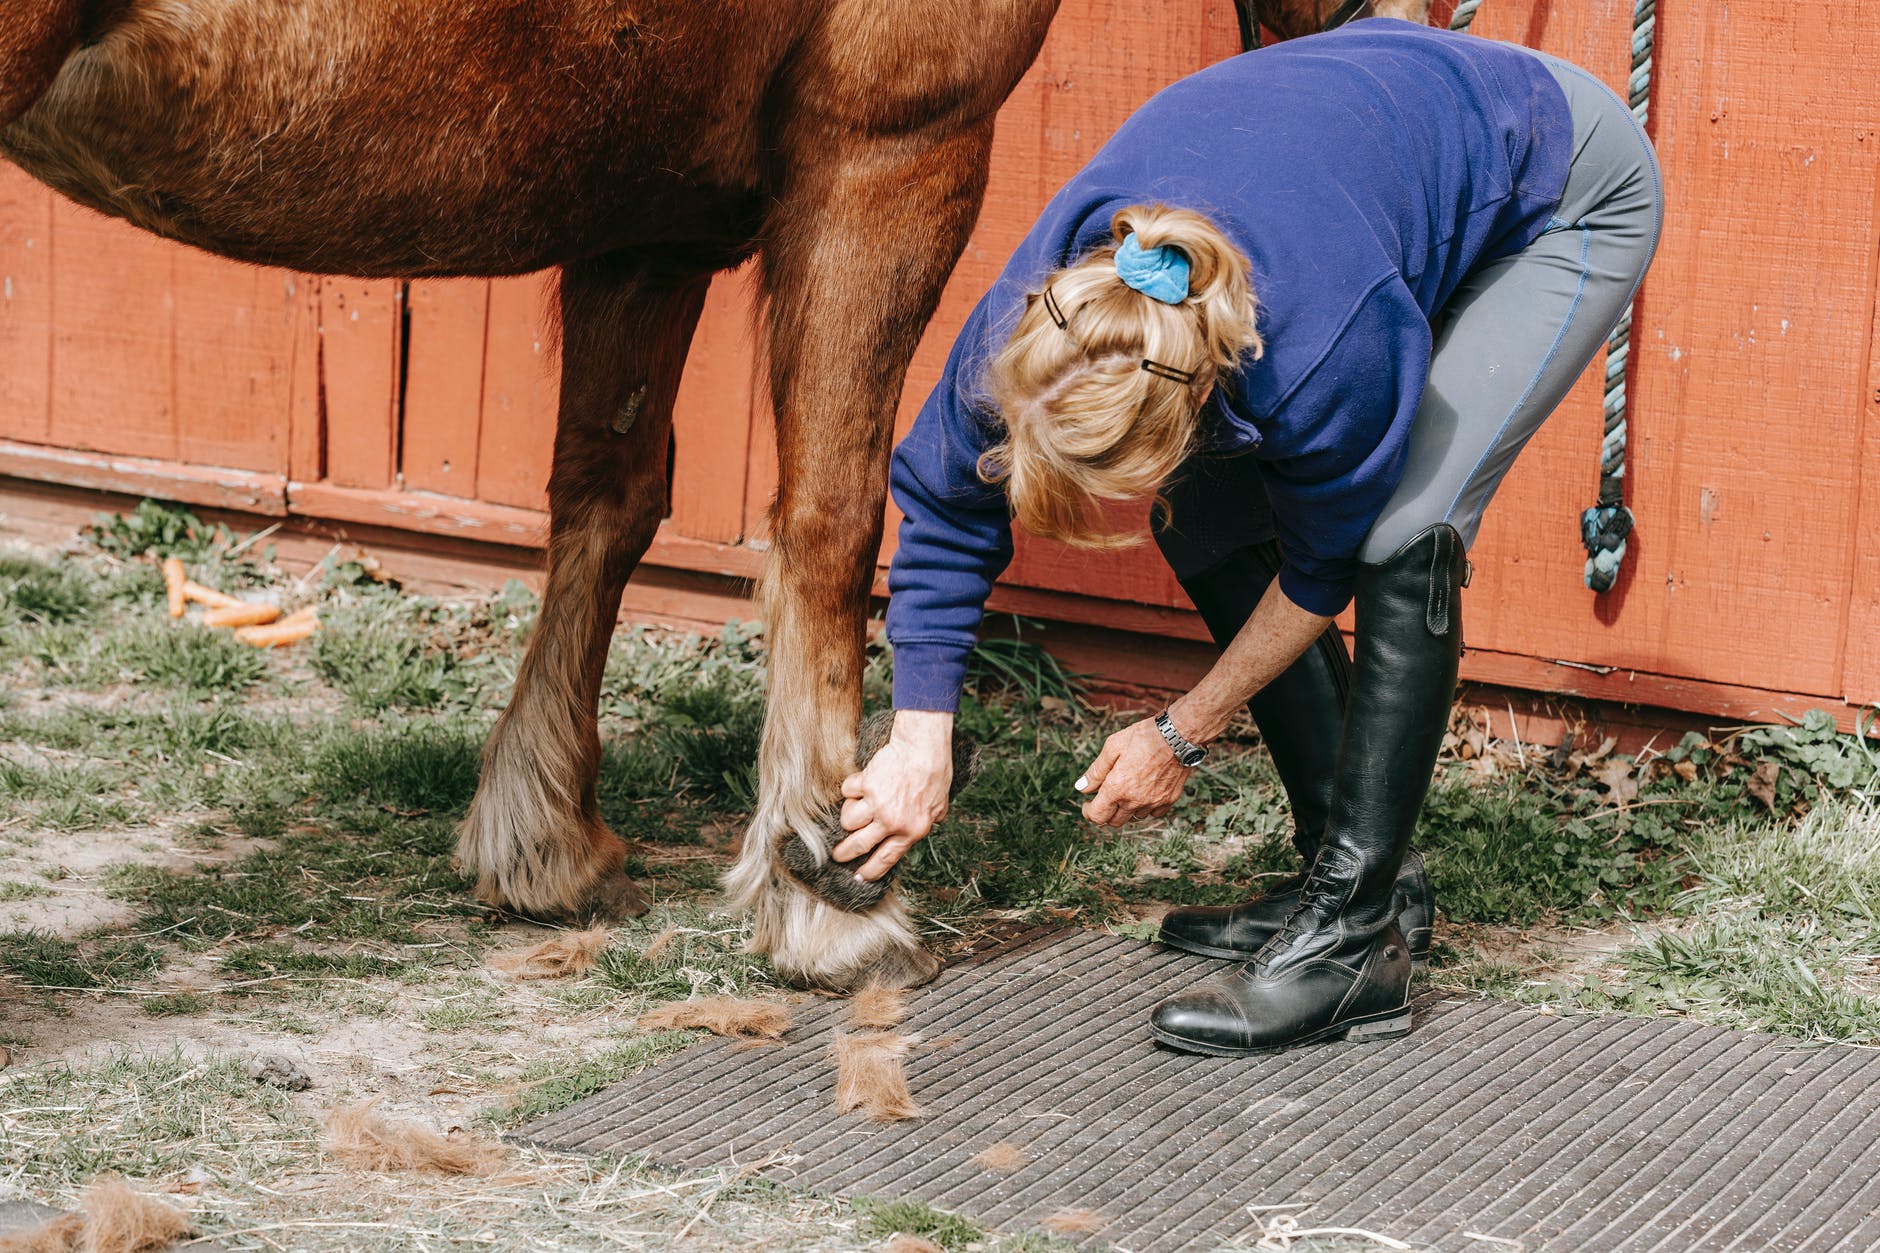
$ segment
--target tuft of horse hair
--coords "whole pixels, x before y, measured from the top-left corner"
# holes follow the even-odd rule
[[[133,1191],[119,1179],[101,1177],[88,1186],[81,1199],[79,1213],[59,1215],[37,1228],[26,1232],[0,1236],[0,1253],[152,1253],[169,1248],[191,1233],[191,1221],[182,1211],[159,1199]]]
[[[778,1040],[791,1025],[787,1006],[773,1002],[721,996],[711,996],[657,1006],[638,1018],[638,1026],[645,1030],[702,1028],[721,1036],[745,1039]]]
[[[357,1169],[379,1172],[408,1171],[456,1175],[481,1175],[489,1172],[503,1157],[500,1147],[472,1136],[448,1137],[415,1123],[387,1120],[376,1111],[377,1098],[333,1109],[327,1116],[326,1151],[341,1162]]]
[[[984,1169],[1006,1173],[1017,1171],[1029,1163],[1030,1157],[1024,1150],[1009,1142],[1001,1141],[988,1146],[973,1156],[970,1160]]]
[[[945,1253],[944,1247],[927,1237],[905,1233],[895,1233],[883,1247],[883,1253]]]
[[[788,835],[778,850],[779,863],[790,875],[822,900],[848,912],[865,912],[877,906],[889,891],[899,868],[899,862],[877,881],[864,882],[855,877],[872,853],[840,863],[825,854],[847,837],[837,808],[826,817],[821,828],[825,856],[811,849],[798,832]],[[893,727],[893,711],[880,711],[864,720],[858,730],[854,765],[862,769],[887,743]],[[953,779],[948,797],[956,796],[977,775],[980,758],[977,745],[956,731],[953,743]]]
[[[833,1048],[837,1064],[836,1103],[839,1114],[858,1110],[873,1121],[884,1123],[920,1118],[923,1112],[911,1095],[903,1062],[913,1042],[908,1036],[888,1032],[840,1033],[834,1035]]]
[[[1101,1217],[1094,1211],[1082,1208],[1062,1207],[1043,1219],[1041,1225],[1053,1234],[1064,1235],[1089,1234],[1100,1230],[1103,1224]]]
[[[9,1234],[0,1234],[0,1253],[76,1253],[80,1248],[85,1232],[85,1221],[79,1214],[62,1214],[31,1230]]]
[[[584,931],[561,933],[525,950],[495,955],[489,961],[491,968],[518,980],[531,980],[583,975],[593,966],[610,942],[611,934],[605,926],[597,926]]]
[[[905,990],[872,983],[852,995],[849,1005],[851,1022],[855,1027],[867,1029],[886,1029],[901,1025],[908,1013]]]

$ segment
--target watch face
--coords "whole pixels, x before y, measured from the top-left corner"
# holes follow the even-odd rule
[[[1205,759],[1206,750],[1199,747],[1193,747],[1179,756],[1180,764],[1191,768],[1197,766]]]

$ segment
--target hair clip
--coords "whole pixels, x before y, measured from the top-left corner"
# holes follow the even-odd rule
[[[1196,382],[1196,373],[1192,371],[1185,371],[1145,358],[1141,363],[1142,370],[1155,376],[1191,386]]]
[[[1060,330],[1068,332],[1068,320],[1057,301],[1052,287],[1048,284],[1041,294],[1047,313]]]

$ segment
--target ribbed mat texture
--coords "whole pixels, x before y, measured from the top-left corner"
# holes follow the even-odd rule
[[[1249,1247],[1280,1214],[1305,1227],[1359,1227],[1428,1249],[1490,1253],[1514,1241],[1527,1251],[1880,1250],[1880,1051],[1798,1048],[1793,1041],[1672,1021],[1613,1016],[1552,1017],[1513,1003],[1423,995],[1412,1036],[1392,1043],[1318,1045],[1251,1059],[1195,1058],[1156,1047],[1145,1026],[1152,1005],[1221,969],[1221,964],[1098,932],[1034,933],[953,969],[914,996],[907,1029],[922,1037],[906,1068],[924,1119],[882,1127],[834,1111],[831,1036],[845,1021],[841,1002],[801,1003],[785,1043],[755,1050],[711,1040],[523,1129],[524,1138],[575,1151],[633,1153],[676,1168],[769,1162],[769,1177],[814,1192],[923,1201],[1008,1233],[1033,1229],[1061,1208],[1094,1210],[1101,1227],[1087,1243],[1143,1251]],[[1008,1174],[983,1169],[971,1157],[1002,1140],[1024,1150],[1030,1163]]]

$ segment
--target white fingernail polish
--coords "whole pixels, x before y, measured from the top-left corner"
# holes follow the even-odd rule
[[[1080,792],[1088,789],[1089,783],[1087,777],[1081,777],[1074,783],[1074,788]]]

